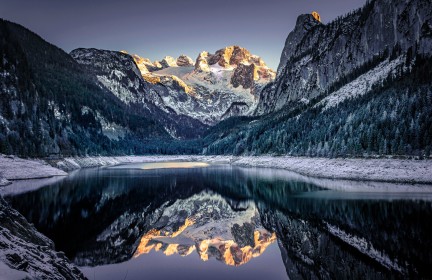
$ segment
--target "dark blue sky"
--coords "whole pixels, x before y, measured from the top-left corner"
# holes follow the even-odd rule
[[[277,67],[286,37],[293,28],[298,14],[309,13],[315,10],[320,13],[324,23],[363,5],[367,0],[220,0],[216,1],[202,0],[125,0],[121,1],[107,0],[103,1],[87,0],[64,1],[60,0],[0,0],[0,17],[21,24],[42,36],[46,40],[62,48],[68,52],[79,47],[91,47],[115,50],[126,50],[154,60],[160,59],[166,55],[177,56],[184,53],[195,59],[199,52],[205,50],[212,52],[229,45],[239,45],[262,57],[273,68]]]

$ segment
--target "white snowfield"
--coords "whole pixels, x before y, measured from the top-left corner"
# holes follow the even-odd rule
[[[70,171],[82,168],[97,167],[121,164],[151,162],[184,161],[197,161],[215,164],[230,164],[235,166],[267,168],[288,170],[309,177],[330,179],[364,181],[389,182],[411,184],[432,184],[432,160],[388,159],[339,159],[299,157],[245,156],[214,156],[182,155],[178,156],[131,156],[66,158],[49,162],[56,167],[52,167],[42,160],[26,160],[15,157],[11,158],[0,155],[0,177],[9,180],[43,178],[68,175],[65,171]]]

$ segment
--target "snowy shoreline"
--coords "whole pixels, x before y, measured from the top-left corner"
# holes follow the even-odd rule
[[[337,159],[321,158],[261,156],[257,157],[213,156],[186,155],[174,156],[136,156],[67,158],[55,160],[30,160],[0,155],[0,185],[8,184],[10,180],[23,180],[61,176],[65,176],[71,171],[82,168],[98,167],[131,163],[177,161],[198,161],[216,164],[230,164],[234,166],[280,169],[287,170],[301,175],[315,178],[362,181],[370,181],[394,183],[425,184],[432,184],[432,160],[384,159]]]

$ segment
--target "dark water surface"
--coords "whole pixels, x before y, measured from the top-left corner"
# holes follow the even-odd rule
[[[6,197],[10,203],[42,232],[53,240],[58,250],[62,251],[81,268],[89,279],[299,279],[306,278],[347,279],[432,278],[432,193],[349,192],[329,190],[287,172],[267,169],[249,169],[224,165],[158,163],[125,165],[108,168],[86,169],[74,173],[64,179],[39,189]]]

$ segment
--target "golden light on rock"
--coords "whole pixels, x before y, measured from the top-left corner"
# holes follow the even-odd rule
[[[260,256],[266,249],[270,245],[277,239],[275,233],[271,233],[264,229],[258,229],[253,232],[253,244],[241,247],[233,240],[225,240],[219,237],[205,240],[195,241],[195,245],[183,245],[178,243],[177,237],[185,231],[186,229],[194,224],[193,219],[187,218],[184,223],[179,229],[172,233],[162,231],[153,229],[148,232],[142,237],[139,245],[134,255],[134,257],[149,253],[153,250],[162,252],[167,256],[178,254],[181,256],[187,256],[196,250],[202,261],[207,261],[212,257],[230,266],[239,266],[247,263],[252,259]],[[186,235],[181,238],[194,239]]]
[[[161,81],[160,77],[159,77],[152,75],[148,74],[144,74],[141,76],[145,79],[144,80],[152,84],[156,84],[161,82]]]
[[[186,218],[185,223],[181,226],[179,228],[176,232],[173,232],[173,233],[169,235],[168,232],[166,236],[176,237],[177,236],[183,232],[186,228],[194,224],[194,221],[192,219],[188,218]]]
[[[313,10],[312,15],[317,21],[321,22],[321,18],[318,12],[314,11]]]
[[[253,258],[259,257],[266,249],[266,248],[276,240],[276,236],[275,233],[270,233],[265,230],[255,230],[254,233],[254,246],[247,245],[243,247],[237,246],[239,245],[232,240],[222,240],[220,239],[204,240],[199,244],[197,250],[200,256],[203,261],[207,261],[209,258],[209,249],[211,248],[215,249],[220,252],[220,257],[215,258],[219,260],[230,266],[239,266],[247,263]]]

